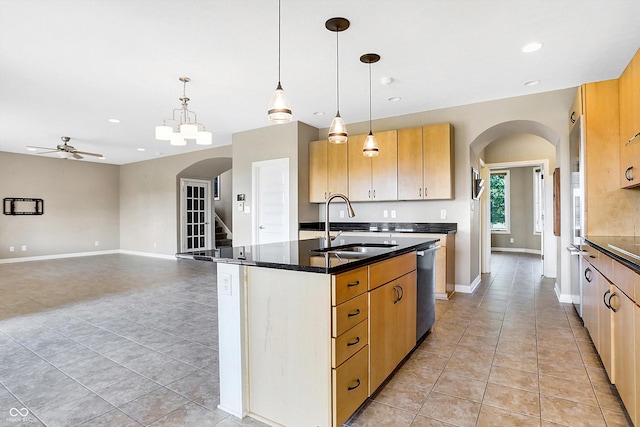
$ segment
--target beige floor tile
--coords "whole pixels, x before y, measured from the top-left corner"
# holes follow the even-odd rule
[[[444,373],[446,373],[481,380],[487,382],[491,368],[491,363],[483,360],[451,358],[444,369]]]
[[[492,383],[517,388],[528,391],[535,392],[539,392],[538,374],[537,373],[522,371],[493,365],[488,382]]]
[[[487,387],[483,401],[483,406],[488,405],[500,408],[505,410],[539,418],[540,416],[540,409],[539,394],[496,384],[489,383]]]
[[[483,405],[482,406],[476,426],[489,427],[513,427],[517,426],[528,427],[539,427],[541,422],[540,417],[534,417],[512,412],[491,406]]]
[[[544,375],[553,376],[577,382],[586,384],[590,383],[589,377],[585,368],[584,365],[579,365],[568,363],[557,363],[539,362],[539,372],[541,376]]]
[[[374,401],[369,401],[365,406],[358,411],[357,417],[348,424],[353,427],[398,427],[409,426],[415,417],[415,414]]]
[[[472,346],[459,344],[454,351],[451,358],[457,358],[465,360],[474,360],[483,361],[489,363],[493,361],[495,354],[495,347],[486,347],[480,346],[476,347]]]
[[[541,395],[541,419],[550,421],[575,427],[604,427],[606,424],[600,408],[571,401],[544,395]]]
[[[437,381],[442,371],[438,371],[422,367],[414,363],[409,363],[407,362],[395,373],[389,382],[389,384],[406,384],[419,387],[425,390],[430,391]]]
[[[487,382],[459,376],[444,372],[443,373],[434,387],[433,391],[440,393],[444,393],[453,396],[478,402],[481,402],[487,385]]]
[[[539,379],[540,383],[540,393],[546,395],[557,397],[593,406],[599,406],[593,388],[589,385],[552,376],[541,375]]]
[[[436,392],[432,392],[418,414],[426,416],[461,427],[475,426],[481,406],[480,403]]]
[[[583,360],[582,356],[578,350],[574,350],[570,348],[556,347],[548,347],[538,344],[538,358],[541,363],[558,363],[562,364],[566,363],[575,364],[582,364]]]
[[[401,409],[415,414],[419,411],[429,394],[430,390],[409,384],[402,384],[390,382],[371,399],[376,402],[385,404],[392,407]]]
[[[616,412],[624,412],[624,405],[618,395],[613,389],[609,388],[602,388],[594,387],[594,391],[599,404],[601,408]]]
[[[611,383],[605,369],[603,368],[598,368],[586,366],[587,373],[592,384],[595,388],[603,388],[608,389],[611,387]]]
[[[605,409],[602,410],[607,426],[610,427],[632,427],[631,420],[623,413],[615,411],[612,411]]]
[[[417,415],[410,427],[450,427],[454,425],[452,424],[446,423],[435,419],[426,417],[421,415]]]
[[[421,350],[417,350],[411,355],[409,359],[406,363],[410,365],[414,365],[419,367],[426,368],[438,371],[442,371],[446,365],[450,357],[445,357],[437,354],[426,351]]]
[[[538,372],[538,359],[534,357],[524,357],[511,353],[496,353],[496,354],[493,360],[493,365],[507,368],[536,373]]]
[[[537,348],[536,344],[532,342],[500,339],[497,346],[496,352],[501,353],[509,353],[524,357],[537,357]]]
[[[418,349],[427,351],[446,357],[450,357],[455,349],[457,344],[455,342],[447,341],[442,341],[434,338],[430,335],[419,345]]]

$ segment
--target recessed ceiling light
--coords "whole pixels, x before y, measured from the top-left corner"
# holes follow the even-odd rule
[[[531,53],[539,50],[542,48],[543,44],[539,42],[532,42],[527,44],[522,48],[522,52],[527,53]]]
[[[322,116],[326,113],[319,111],[315,112],[312,114],[318,116]]]
[[[381,84],[384,85],[391,85],[393,82],[393,78],[385,76],[380,79]]]
[[[120,123],[120,120],[119,119],[111,118],[107,120],[111,123]]]
[[[387,98],[387,100],[393,102],[397,102],[401,100],[403,98],[396,96],[392,97]]]
[[[525,86],[534,86],[539,84],[540,82],[540,80],[532,80],[524,83]]]
[[[137,148],[137,151],[142,152],[146,151],[145,150],[145,148]]]

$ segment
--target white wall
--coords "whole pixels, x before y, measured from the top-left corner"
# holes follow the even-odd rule
[[[39,198],[44,199],[44,215],[20,216],[0,215],[0,259],[18,258],[111,250],[119,250],[119,166],[41,156],[0,152],[0,197]],[[21,251],[22,245],[26,245],[27,251]],[[10,246],[14,247],[14,252],[9,251]]]

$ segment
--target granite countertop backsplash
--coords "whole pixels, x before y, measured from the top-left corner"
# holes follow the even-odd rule
[[[331,222],[331,230],[335,231],[352,232],[379,232],[402,233],[417,233],[442,234],[457,233],[457,223],[389,223],[385,222],[381,223],[375,222]],[[304,222],[299,224],[299,231],[324,231],[324,222]]]

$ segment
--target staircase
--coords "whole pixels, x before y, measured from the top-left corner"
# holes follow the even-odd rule
[[[232,239],[227,238],[227,234],[224,230],[224,227],[220,223],[219,219],[215,217],[215,247],[217,248],[225,246],[232,246]]]

